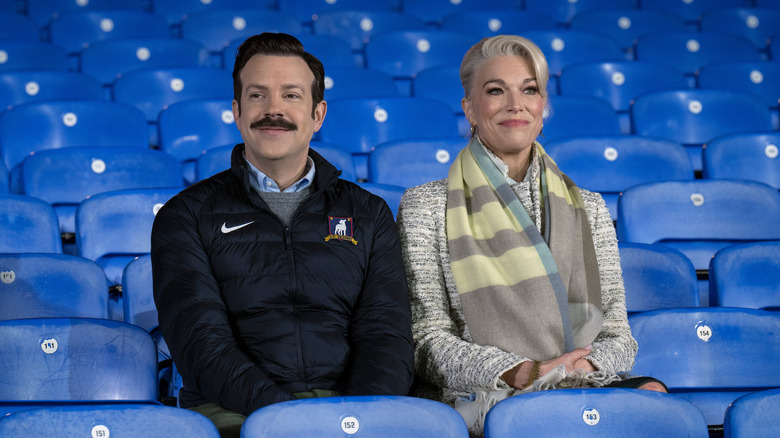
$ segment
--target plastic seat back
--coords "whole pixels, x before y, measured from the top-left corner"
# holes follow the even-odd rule
[[[710,10],[714,10],[732,7],[737,7],[746,6],[745,0],[721,0],[691,1],[669,0],[656,0],[651,2],[642,2],[641,9],[654,10],[659,10],[673,13],[682,17],[686,22],[698,24],[704,12]]]
[[[313,22],[313,28],[315,35],[328,35],[338,37],[348,42],[351,50],[360,53],[364,48],[366,43],[374,36],[383,32],[399,30],[422,30],[426,28],[425,23],[420,19],[411,15],[387,10],[366,10],[362,5],[356,10],[342,10],[318,14]]]
[[[39,40],[39,32],[36,23],[31,19],[25,15],[17,13],[11,13],[0,10],[0,27],[4,30],[0,38],[1,41],[35,41]]]
[[[216,147],[204,151],[196,161],[195,170],[195,180],[198,181],[205,179],[223,171],[230,169],[232,152],[235,145],[230,144]]]
[[[754,133],[736,134],[719,137],[707,144],[703,151],[703,177],[713,179],[738,179],[762,182],[780,190],[780,163],[777,159],[780,142],[780,133],[774,132],[756,132]]]
[[[727,62],[707,65],[701,69],[699,77],[699,87],[704,88],[718,88],[723,87],[732,88],[753,93],[763,98],[769,107],[776,108],[780,105],[780,83],[773,78],[780,77],[780,59],[770,62],[765,61],[757,62]]]
[[[561,29],[534,31],[523,32],[523,36],[536,43],[543,52],[548,62],[550,76],[559,76],[565,67],[578,63],[592,61],[613,61],[626,60],[627,56],[614,39],[605,35],[589,32]]]
[[[391,211],[394,218],[397,217],[401,199],[406,189],[407,188],[399,186],[386,184],[367,182],[361,182],[359,185],[368,191],[382,198],[387,204]]]
[[[28,102],[75,99],[98,100],[103,99],[103,91],[100,82],[89,76],[73,72],[49,70],[29,70],[27,71],[16,71],[0,73],[0,110],[4,110],[16,105]]]
[[[264,32],[281,32],[291,34],[296,34],[302,31],[301,23],[288,13],[258,8],[250,8],[246,9],[215,9],[189,14],[182,23],[182,37],[199,43],[207,48],[212,52],[220,52],[234,40],[238,38],[244,38]]]
[[[742,36],[747,38],[758,48],[766,47],[769,39],[780,27],[780,9],[745,7],[743,8],[721,8],[708,10],[701,16],[701,28],[705,31],[725,32]]]
[[[321,16],[326,14],[335,12],[359,10],[372,11],[390,11],[397,10],[400,4],[397,0],[375,0],[368,2],[361,0],[279,0],[279,10],[292,14],[295,18],[308,27]]]
[[[668,308],[693,307],[699,307],[700,301],[696,272],[693,265],[685,255],[675,249],[660,245],[654,245],[630,243],[620,243],[619,247],[621,268],[626,292],[626,307],[629,314],[646,311]]]
[[[153,3],[153,13],[163,16],[170,25],[179,25],[191,15],[209,11],[229,9],[229,10],[254,8],[261,9],[272,9],[276,4],[276,0],[221,0],[216,2],[199,0],[155,0]]]
[[[62,253],[62,246],[57,215],[53,207],[44,201],[28,196],[9,194],[0,195],[0,228],[3,232],[0,236],[0,253]]]
[[[780,255],[780,241],[767,241],[731,246],[723,249],[714,255],[710,264],[710,304],[714,306],[751,308],[780,307]]]
[[[609,9],[605,10],[594,10],[575,15],[571,20],[571,29],[590,32],[602,33],[615,39],[623,50],[633,51],[635,40],[640,36],[646,34],[660,32],[680,31],[686,29],[684,20],[679,16],[669,12],[643,9]]]
[[[334,99],[368,97],[392,97],[401,95],[400,91],[390,75],[378,70],[356,67],[342,66],[340,67],[326,68],[325,75],[325,89],[324,94],[325,100],[329,102]]]
[[[80,257],[61,254],[30,254],[0,254],[0,320],[31,318],[62,317],[108,318],[108,284],[104,272],[95,262]]]
[[[486,10],[461,10],[444,17],[441,25],[442,29],[453,31],[462,31],[466,29],[483,37],[490,37],[503,34],[522,35],[527,31],[555,29],[556,25],[554,20],[544,11],[534,11],[511,9],[488,9]]]
[[[0,163],[0,194],[4,194],[8,193],[9,186],[8,185],[8,172],[4,164]]]
[[[468,431],[462,418],[452,407],[436,401],[419,398],[395,396],[353,396],[345,397],[314,398],[277,403],[259,409],[247,417],[242,429],[241,438],[266,438],[282,436],[292,437],[315,436],[326,438],[342,437],[346,434],[358,434],[367,438],[374,438],[395,436],[428,438],[433,436],[445,438],[468,437]]]
[[[312,141],[309,146],[326,160],[342,172],[339,178],[349,181],[356,182],[357,180],[356,172],[352,155],[346,149],[334,144],[332,144],[316,141]]]
[[[767,438],[773,436],[780,427],[780,418],[776,414],[780,408],[780,389],[773,389],[760,391],[741,397],[733,402],[726,411],[724,422],[724,438],[731,438],[746,437]]]
[[[413,139],[392,141],[378,145],[369,155],[369,182],[394,185],[407,188],[447,177],[452,162],[460,151],[467,145],[468,141],[461,137],[448,137],[417,140]]]
[[[619,116],[607,101],[599,98],[584,96],[571,96],[559,95],[549,97],[553,113],[546,115],[544,124],[543,135],[539,141],[545,144],[554,140],[570,137],[597,136],[608,136],[617,135],[621,133]]]
[[[62,47],[50,43],[30,40],[31,41],[0,41],[0,72],[24,70],[50,70],[66,72],[69,68],[68,55]]]
[[[601,388],[597,389],[564,389],[552,391],[539,391],[507,398],[501,401],[489,410],[485,422],[485,438],[505,438],[524,436],[632,437],[682,436],[704,438],[709,436],[707,426],[701,413],[689,402],[671,394],[620,388]]]
[[[151,258],[151,254],[145,254],[136,258],[125,266],[122,277],[122,284],[124,322],[139,326],[149,332],[159,325],[157,308],[154,303]]]
[[[62,46],[70,53],[77,53],[88,47],[93,43],[100,41],[139,38],[164,38],[170,36],[167,24],[163,17],[138,10],[94,10],[90,11],[73,11],[60,14],[52,21],[50,30],[52,42]]]
[[[80,12],[122,10],[140,11],[146,9],[146,2],[143,0],[125,0],[121,1],[113,0],[68,1],[59,0],[26,0],[27,14],[35,21],[39,27],[46,27],[51,21],[63,14],[75,12]]]
[[[108,404],[102,405],[61,406],[41,408],[15,413],[0,420],[0,433],[4,436],[21,436],[28,433],[44,436],[120,436],[128,438],[164,437],[185,436],[195,438],[219,438],[219,434],[213,423],[205,416],[189,410],[169,406],[130,404]]]
[[[627,9],[636,7],[634,0],[579,0],[574,2],[567,0],[525,0],[525,9],[531,11],[539,11],[548,14],[558,23],[567,25],[572,22],[573,18],[578,15],[593,11],[608,9]]]

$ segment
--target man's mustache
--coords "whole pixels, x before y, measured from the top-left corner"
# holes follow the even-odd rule
[[[265,118],[253,122],[250,126],[251,129],[256,129],[268,127],[273,128],[280,128],[292,131],[297,130],[297,125],[290,121],[281,118],[263,117]]]

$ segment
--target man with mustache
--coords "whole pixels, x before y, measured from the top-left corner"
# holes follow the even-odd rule
[[[244,142],[233,149],[231,168],[182,191],[158,212],[151,236],[155,302],[159,312],[160,327],[183,381],[178,404],[206,415],[216,424],[222,436],[238,436],[245,416],[265,405],[300,398],[339,395],[407,395],[412,380],[413,350],[407,285],[395,223],[386,202],[351,183],[338,178],[340,172],[308,146],[314,133],[320,129],[326,113],[323,65],[291,35],[265,33],[248,38],[238,49],[233,72],[234,88],[233,115]]]

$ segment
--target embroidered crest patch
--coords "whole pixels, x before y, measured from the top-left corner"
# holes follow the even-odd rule
[[[328,216],[328,227],[329,233],[325,238],[325,242],[334,239],[350,242],[357,246],[357,242],[353,236],[353,219],[350,217],[338,217]]]

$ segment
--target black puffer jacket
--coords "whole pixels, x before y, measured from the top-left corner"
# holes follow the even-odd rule
[[[287,229],[271,211],[259,195],[250,188],[243,143],[233,150],[232,168],[182,191],[158,212],[152,232],[152,256],[155,298],[161,330],[184,382],[179,401],[184,408],[212,402],[244,415],[268,404],[293,399],[293,393],[328,388],[346,395],[407,395],[414,372],[410,309],[397,229],[391,213],[384,201],[355,185],[338,178],[339,172],[314,151],[309,151],[317,169],[311,196],[303,201]],[[347,220],[336,231],[342,217]]]

